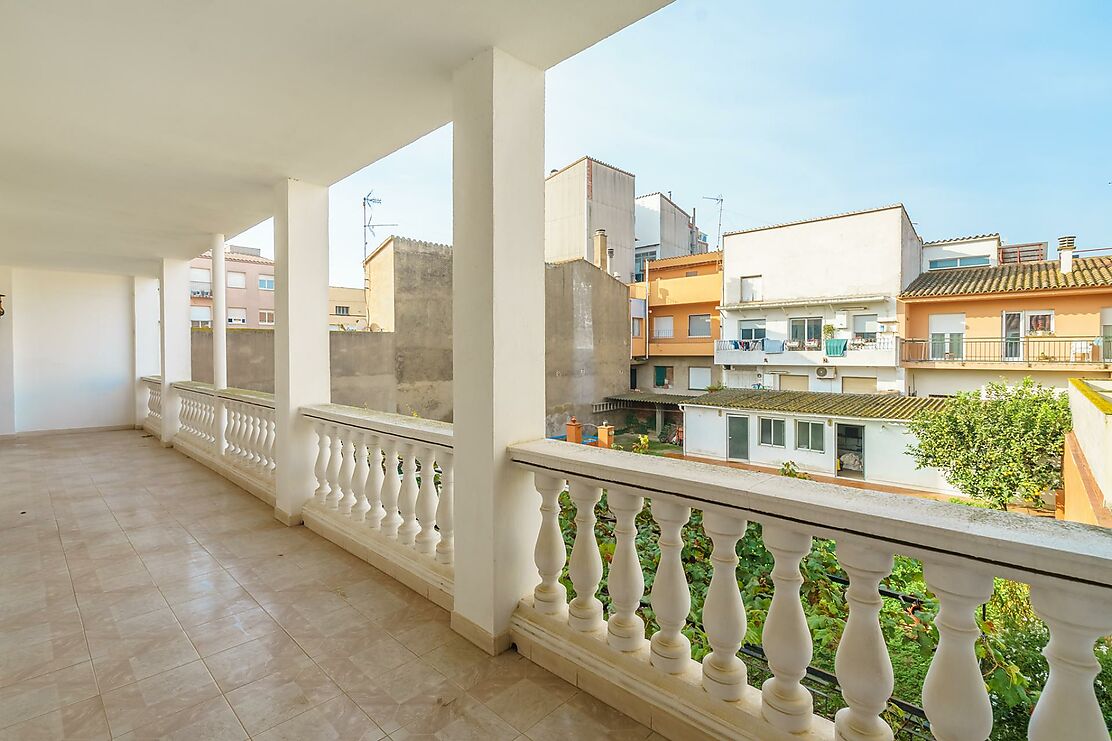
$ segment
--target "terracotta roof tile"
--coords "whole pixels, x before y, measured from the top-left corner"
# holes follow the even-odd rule
[[[1058,260],[1011,263],[992,266],[940,270],[923,273],[900,295],[904,298],[984,294],[1067,289],[1112,287],[1112,255],[1083,258],[1075,258],[1071,273],[1061,273]]]

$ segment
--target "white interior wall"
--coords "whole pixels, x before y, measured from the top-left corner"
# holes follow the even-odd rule
[[[7,313],[0,320],[0,436],[15,433],[14,368],[14,358],[12,308],[14,303],[12,280],[12,268],[0,266],[0,295],[4,295],[3,305]]]
[[[13,333],[14,383],[14,432],[22,432],[133,425],[135,421],[133,324],[133,280],[130,276],[36,270],[16,268],[11,270],[11,310],[1,321],[9,324]]]

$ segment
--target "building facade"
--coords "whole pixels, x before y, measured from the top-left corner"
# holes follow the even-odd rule
[[[634,213],[635,175],[588,157],[583,157],[575,162],[551,173],[545,181],[545,260],[551,264],[573,259],[584,259],[590,262],[596,262],[593,252],[593,235],[601,228],[608,236],[608,248],[614,252],[609,260],[609,273],[625,283],[632,281],[634,270],[635,218]]]
[[[259,249],[228,245],[225,252],[227,300],[227,322],[229,326],[260,328],[273,328],[275,321],[275,270],[273,261],[262,256]],[[190,319],[193,327],[211,327],[213,322],[212,279],[212,251],[207,251],[190,262]]]
[[[365,289],[329,286],[329,320],[330,328],[335,331],[362,331],[368,329]]]
[[[722,278],[722,253],[712,252],[651,261],[645,264],[644,281],[630,285],[630,325],[631,343],[630,388],[649,392],[677,394],[700,393],[721,383],[721,368],[714,363],[714,345],[719,336],[720,324],[717,307],[720,301]]]
[[[977,389],[994,380],[1014,382],[1028,376],[1045,385],[1066,389],[1069,377],[1112,378],[1112,255],[1076,256],[1071,238],[1064,238],[1059,246],[1060,259],[1000,262],[988,244],[982,267],[936,268],[923,273],[900,296],[904,337],[901,344],[901,357],[910,393],[921,395],[951,395],[957,391]]]
[[[708,249],[706,235],[697,228],[693,218],[663,193],[656,192],[637,197],[635,201],[635,230],[634,281],[644,281],[644,267],[646,262],[692,254],[706,253]]]
[[[905,392],[905,381],[897,350],[899,331],[897,296],[920,274],[921,242],[902,204],[888,207],[724,234],[723,291],[720,308],[723,327],[713,355],[727,387],[856,393]]]

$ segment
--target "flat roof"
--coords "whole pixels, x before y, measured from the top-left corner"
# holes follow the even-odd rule
[[[649,269],[655,268],[664,268],[677,266],[694,265],[722,262],[722,252],[718,251],[710,251],[712,252],[690,254],[648,261]]]
[[[922,411],[937,411],[942,409],[950,400],[936,398],[903,396],[895,394],[857,394],[799,391],[777,391],[761,389],[725,389],[698,397],[685,403],[690,406],[699,406],[808,415],[890,420],[909,420]]]
[[[730,231],[723,233],[723,237],[804,224],[821,221],[843,218],[899,208],[904,209],[903,203],[896,203],[890,205],[811,218],[738,230]]]

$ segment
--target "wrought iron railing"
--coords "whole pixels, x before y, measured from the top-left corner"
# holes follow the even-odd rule
[[[953,334],[942,334],[926,339],[905,339],[902,343],[901,361],[906,362],[975,362],[1041,364],[1061,363],[1080,364],[1106,364],[1112,362],[1112,337],[1090,337],[1044,335],[1020,337],[986,338],[968,338]]]

